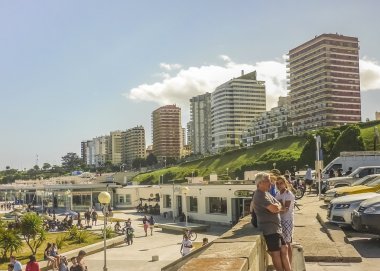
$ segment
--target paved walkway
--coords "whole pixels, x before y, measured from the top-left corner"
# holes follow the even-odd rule
[[[127,212],[114,213],[114,217],[126,219],[127,218],[131,218],[133,227],[135,228],[135,234],[134,243],[131,247],[124,244],[107,250],[107,262],[108,270],[116,271],[123,270],[145,271],[147,270],[152,271],[161,270],[162,267],[181,257],[180,252],[179,252],[182,239],[181,233],[176,234],[168,233],[163,233],[160,228],[154,230],[153,236],[148,235],[146,238],[143,229],[141,219],[143,215],[136,214],[132,211]],[[86,257],[86,263],[90,271],[102,271],[104,262],[103,257],[103,251]],[[224,227],[212,227],[209,232],[199,233],[196,242],[201,242],[203,237],[207,237],[211,242],[228,229]],[[152,262],[152,256],[156,255],[159,256],[159,261]],[[166,220],[158,216],[157,216],[155,221],[162,222]],[[171,222],[169,219],[167,222]]]

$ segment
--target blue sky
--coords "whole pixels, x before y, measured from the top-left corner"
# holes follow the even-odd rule
[[[60,157],[69,152],[80,152],[80,141],[107,134],[113,130],[123,130],[141,124],[145,127],[148,145],[150,141],[150,115],[155,108],[167,103],[176,103],[182,107],[184,123],[188,120],[188,98],[206,91],[212,92],[214,86],[233,77],[241,69],[257,69],[260,77],[267,80],[268,107],[272,106],[277,97],[286,93],[283,56],[292,48],[322,33],[338,33],[359,37],[363,70],[367,70],[362,94],[363,118],[373,119],[375,110],[380,111],[378,104],[380,84],[380,38],[378,34],[380,2],[375,1],[167,1],[42,1],[0,1],[0,119],[2,128],[0,134],[0,170],[8,165],[15,168],[29,168],[34,165],[38,153],[40,166],[45,162],[60,164]]]

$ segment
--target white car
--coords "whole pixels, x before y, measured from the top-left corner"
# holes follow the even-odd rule
[[[330,203],[328,207],[327,219],[331,222],[341,225],[351,225],[352,218],[351,217],[351,212],[359,206],[362,201],[375,197],[380,195],[378,193],[374,193],[365,193],[349,195],[333,199]]]

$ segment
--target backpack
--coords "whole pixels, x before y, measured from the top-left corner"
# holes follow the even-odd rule
[[[256,229],[258,226],[257,221],[257,217],[254,210],[253,210],[251,214],[251,223]]]

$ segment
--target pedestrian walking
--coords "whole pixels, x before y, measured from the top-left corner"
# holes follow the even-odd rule
[[[305,176],[305,186],[306,184],[309,188],[309,195],[311,192],[311,187],[313,183],[312,172],[312,170],[310,166],[306,165],[307,168]]]
[[[187,235],[184,235],[184,238],[183,238],[180,250],[181,255],[184,256],[188,255],[191,251],[192,246],[193,247],[192,243],[189,239]]]
[[[281,223],[282,229],[282,234],[288,248],[288,252],[289,262],[292,263],[292,249],[291,245],[293,237],[294,221],[294,211],[295,197],[294,195],[287,186],[286,181],[284,177],[280,176],[277,180],[276,187],[277,185],[278,192],[275,198],[280,202],[283,207],[284,211],[280,212]]]
[[[144,233],[145,231],[145,236],[147,236],[147,230],[149,226],[149,224],[148,220],[146,216],[145,215],[142,221],[143,223]]]
[[[130,226],[127,226],[126,231],[126,239],[127,245],[131,245],[133,244],[134,230],[132,227],[133,226],[128,225]]]
[[[255,182],[257,186],[257,189],[254,194],[253,199],[253,207],[258,219],[258,227],[263,233],[268,249],[268,251],[271,256],[275,269],[279,271],[289,271],[291,270],[286,243],[282,235],[282,230],[279,212],[283,210],[281,204],[268,192],[271,185],[270,175],[266,173],[258,173],[255,177]]]
[[[155,223],[155,220],[153,216],[150,216],[149,220],[149,224],[151,235],[151,236],[153,235],[153,231]]]
[[[94,210],[91,215],[92,219],[92,227],[95,223],[95,227],[97,224],[98,215],[96,211]]]

